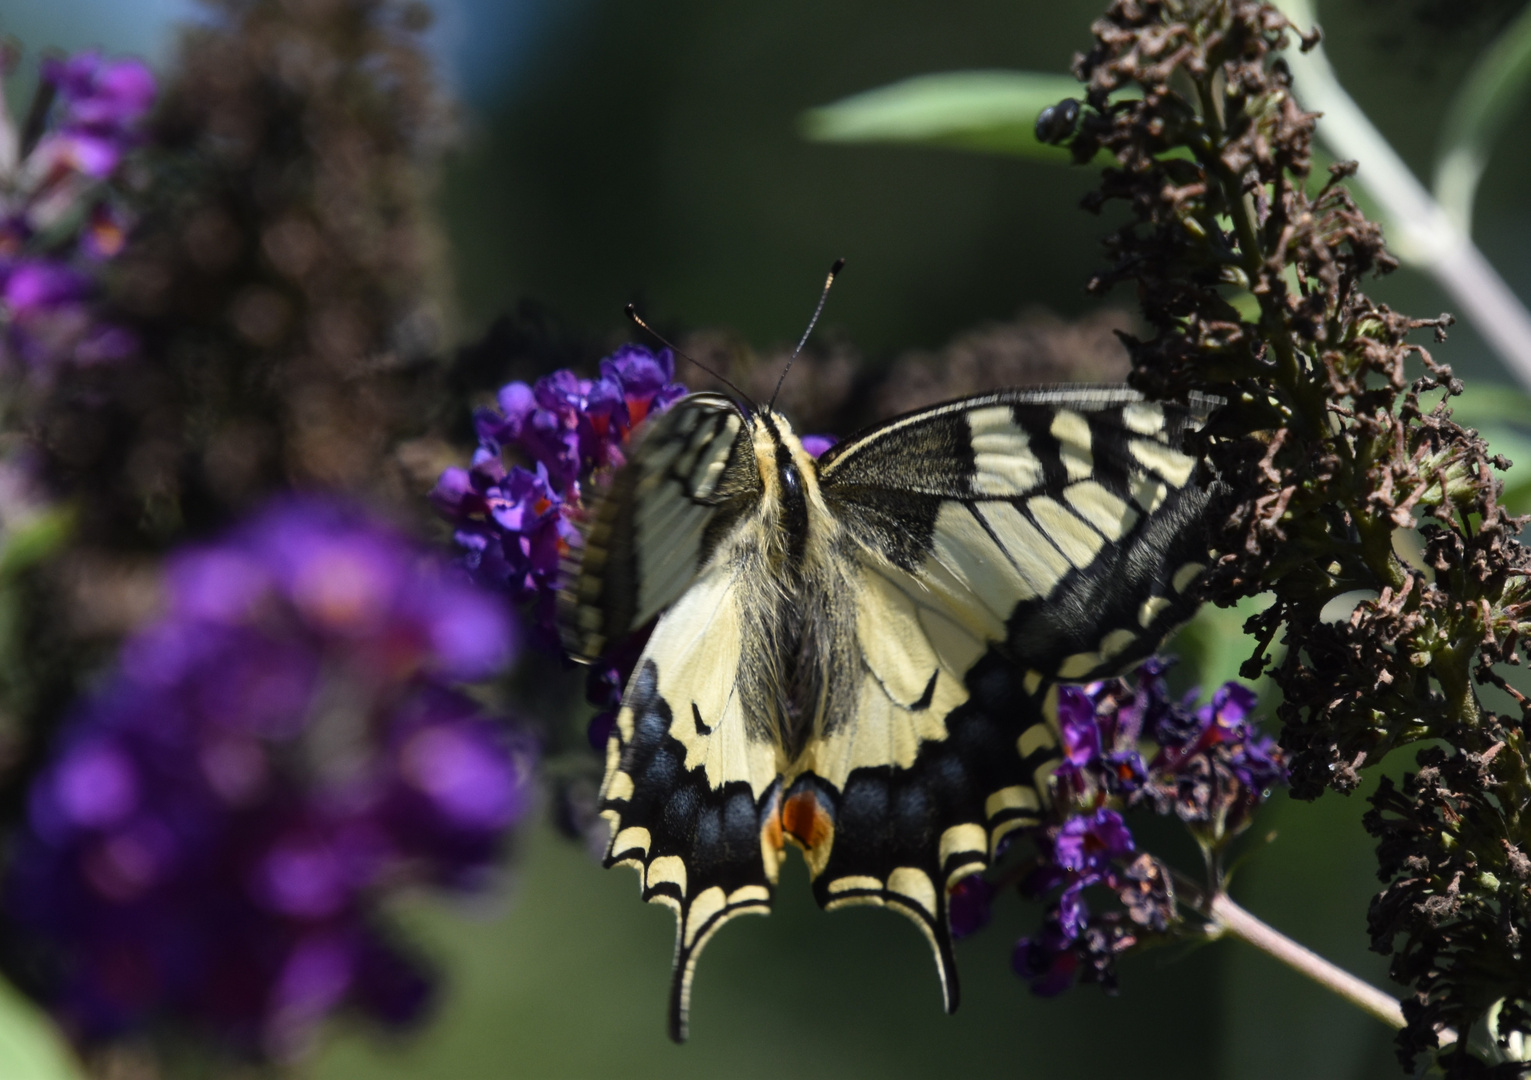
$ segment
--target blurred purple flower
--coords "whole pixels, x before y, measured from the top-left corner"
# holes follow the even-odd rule
[[[805,451],[812,457],[816,459],[820,457],[831,448],[838,444],[839,440],[836,436],[821,434],[810,434],[802,437],[801,443]]]
[[[1112,810],[1100,808],[1090,815],[1073,817],[1065,822],[1054,842],[1053,859],[1060,867],[1082,877],[1101,878],[1116,860],[1134,851],[1134,841],[1120,814]]]
[[[39,94],[54,91],[57,98],[35,147],[21,147],[21,131],[7,111],[0,106],[0,144],[8,148],[0,179],[0,361],[18,374],[46,380],[60,363],[95,364],[119,361],[136,352],[137,342],[127,331],[102,320],[97,310],[101,264],[122,252],[130,224],[112,201],[112,186],[126,153],[140,142],[140,126],[156,96],[155,80],[147,67],[137,60],[109,60],[92,51],[71,57],[43,61]]]
[[[656,354],[640,345],[626,345],[602,361],[597,380],[581,379],[570,370],[559,370],[530,385],[518,381],[500,388],[496,408],[480,409],[474,417],[479,446],[468,469],[446,469],[430,496],[434,506],[452,525],[463,564],[475,578],[531,608],[537,641],[556,651],[555,606],[561,560],[580,539],[573,521],[584,489],[596,471],[621,465],[633,430],[650,415],[665,410],[688,391],[673,379],[673,359],[668,349]]]
[[[511,621],[496,600],[441,571],[401,536],[351,508],[315,499],[283,502],[224,540],[180,553],[168,569],[166,613],[127,642],[115,673],[76,708],[29,793],[28,824],[15,846],[3,896],[51,1008],[81,1041],[108,1038],[160,1022],[183,1023],[245,1052],[285,1058],[300,1048],[317,1021],[343,1005],[395,1025],[416,1017],[429,999],[430,975],[386,937],[377,903],[391,889],[416,882],[463,890],[486,883],[508,829],[527,806],[530,749],[445,682],[486,677],[509,663],[516,649]]]
[[[952,936],[957,940],[978,932],[991,921],[994,887],[980,874],[972,874],[961,879],[948,889],[948,914]]]
[[[42,79],[57,89],[63,114],[59,127],[66,131],[85,131],[126,141],[133,138],[138,125],[153,103],[156,93],[156,84],[152,73],[145,64],[135,59],[107,60],[94,50],[70,57],[44,59],[42,66]]]

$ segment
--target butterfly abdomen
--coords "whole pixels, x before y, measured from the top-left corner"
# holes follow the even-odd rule
[[[762,479],[762,492],[753,535],[742,530],[735,543],[737,593],[747,644],[738,682],[745,711],[753,715],[752,729],[770,728],[779,742],[785,768],[798,759],[811,737],[833,718],[853,710],[856,667],[855,611],[842,563],[834,554],[843,543],[838,525],[825,506],[818,489],[816,466],[784,419],[764,409],[753,420],[756,459]]]

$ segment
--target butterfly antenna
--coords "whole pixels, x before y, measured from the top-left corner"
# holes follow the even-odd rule
[[[628,303],[623,311],[628,319],[683,359],[721,382],[734,391],[741,403],[748,401],[748,396],[727,377],[689,356],[657,332],[639,316],[633,303]]]
[[[773,408],[775,400],[796,358],[802,351],[824,308],[831,287],[837,275],[845,266],[845,258],[839,258],[834,262],[827,275],[819,300],[807,327],[795,350],[790,357],[778,381],[767,408]]]

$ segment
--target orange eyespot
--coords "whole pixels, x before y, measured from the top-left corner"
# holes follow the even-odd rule
[[[815,792],[807,789],[792,795],[785,800],[781,814],[782,829],[806,849],[815,849],[833,836],[834,828],[833,819],[820,802]]]

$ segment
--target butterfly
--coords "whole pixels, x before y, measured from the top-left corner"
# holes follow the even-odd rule
[[[651,625],[608,741],[600,807],[612,828],[605,863],[637,869],[644,899],[673,907],[678,921],[669,1017],[671,1037],[683,1041],[697,956],[713,934],[735,915],[769,912],[786,843],[802,848],[819,905],[882,904],[912,918],[933,947],[948,1012],[959,1002],[947,907],[953,886],[990,865],[1008,832],[1041,821],[1059,747],[1048,713],[1058,682],[1107,678],[1147,655],[1196,609],[1196,586],[1209,561],[1206,523],[1216,483],[1188,443],[1216,399],[1181,406],[1149,402],[1128,388],[1060,387],[1000,391],[922,409],[872,428],[814,458],[771,407],[748,408],[716,393],[692,394],[650,422],[606,490],[593,498],[582,546],[573,551],[558,606],[569,653],[590,662]]]

